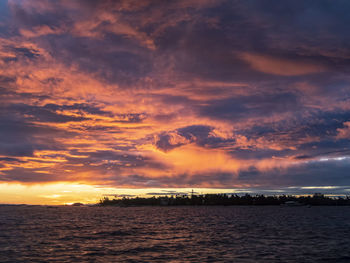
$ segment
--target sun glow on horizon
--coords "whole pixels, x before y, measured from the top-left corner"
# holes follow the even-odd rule
[[[18,204],[41,205],[60,205],[78,203],[91,204],[95,204],[99,202],[99,200],[105,196],[114,196],[144,197],[156,195],[167,194],[169,195],[182,193],[190,194],[193,190],[196,194],[215,193],[231,193],[234,191],[239,191],[239,189],[223,189],[201,188],[145,188],[141,189],[137,188],[120,188],[97,186],[74,183],[63,183],[35,184],[27,185],[15,183],[0,183],[0,204]]]
[[[292,2],[285,8],[286,3],[264,3],[264,9],[258,2],[209,0],[154,1],[72,1],[8,0],[0,3],[0,203],[60,204],[78,202],[95,203],[106,193],[116,191],[120,194],[143,194],[154,188],[155,193],[164,189],[184,189],[190,187],[218,192],[230,188],[245,190],[254,189],[283,191],[288,187],[298,186],[300,191],[309,192],[311,186],[329,187],[323,184],[340,186],[323,190],[341,194],[350,182],[350,85],[347,37],[348,12],[343,11],[348,7],[340,1],[333,3],[331,13],[327,5]]]

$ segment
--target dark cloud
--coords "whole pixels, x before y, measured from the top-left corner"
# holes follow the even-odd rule
[[[273,171],[265,172],[261,172],[253,168],[246,171],[240,172],[237,182],[252,184],[258,184],[264,187],[273,186],[277,187],[304,186],[335,186],[350,185],[350,179],[348,175],[348,171],[350,167],[349,158],[349,157],[344,159],[328,158],[330,159],[325,158],[320,160],[306,162],[302,165],[292,166],[287,168],[277,169]]]
[[[55,149],[60,148],[55,144],[54,137],[60,135],[60,131],[56,129],[33,124],[24,121],[24,120],[16,118],[12,116],[0,116],[0,155],[11,156],[31,156],[35,150],[44,149]]]
[[[33,99],[33,100],[40,101],[50,98],[48,95],[38,94],[34,94],[27,92],[18,92],[13,88],[9,88],[9,86],[14,85],[16,81],[16,77],[1,77],[0,79],[0,83],[7,87],[0,87],[0,98],[1,106],[4,110],[6,106],[13,104],[11,103],[13,100],[15,105],[16,101],[21,101]]]
[[[83,113],[87,113],[92,114],[107,116],[111,116],[111,113],[104,111],[97,107],[91,104],[77,103],[75,103],[71,105],[64,105],[50,104],[46,104],[43,108],[51,111],[64,110],[68,110],[75,111]]]
[[[346,172],[349,168],[350,142],[346,132],[340,137],[339,132],[347,128],[350,117],[349,75],[350,55],[349,39],[350,3],[345,0],[295,1],[259,0],[237,1],[176,1],[172,2],[152,1],[29,1],[0,2],[0,156],[1,180],[25,182],[71,181],[78,180],[74,174],[86,174],[87,180],[111,183],[118,186],[151,187],[205,186],[220,187],[250,185],[257,188],[300,187],[304,185],[350,185]],[[213,160],[213,169],[203,170],[181,162],[164,161],[173,149],[191,144],[207,153],[214,152],[229,162],[237,162],[238,168],[217,167]],[[260,162],[273,164],[267,168],[258,166]],[[47,165],[49,159],[54,169],[50,170]],[[154,145],[149,145],[152,137]]]
[[[194,143],[198,145],[203,147],[216,148],[226,144],[231,144],[235,141],[232,139],[224,139],[213,134],[214,127],[202,125],[194,125],[185,127],[172,131],[168,132],[164,132],[158,135],[155,143],[156,147],[164,151],[168,151],[180,146],[187,144]]]
[[[85,151],[79,150],[81,151],[70,151],[75,157],[66,157],[67,162],[67,166],[78,164],[80,165],[82,170],[88,169],[89,170],[93,169],[102,173],[109,172],[113,174],[120,172],[124,169],[125,170],[129,170],[135,168],[149,168],[159,170],[169,168],[164,164],[159,162],[151,158],[140,155],[124,153],[120,153],[116,151],[96,151],[92,152],[87,150]]]
[[[2,109],[4,115],[5,112],[18,114],[22,116],[27,116],[23,119],[26,119],[28,121],[51,122],[61,123],[75,121],[81,121],[86,120],[89,118],[81,117],[71,116],[63,114],[59,114],[54,111],[50,105],[41,107],[42,106],[35,106],[23,104],[12,104],[12,105]]]
[[[152,68],[152,64],[150,60],[150,55],[141,50],[138,46],[132,43],[126,38],[115,36],[106,36],[103,40],[95,39],[88,40],[84,37],[75,37],[71,35],[57,35],[42,39],[44,47],[49,49],[53,56],[59,58],[69,66],[75,65],[79,65],[79,69],[87,73],[96,73],[102,78],[112,83],[118,83],[121,85],[129,85],[134,83],[141,78],[146,77],[150,72]],[[123,46],[126,48],[117,48]]]
[[[298,98],[295,94],[289,93],[282,93],[278,94],[273,94],[259,95],[235,97],[209,101],[207,105],[199,107],[199,114],[217,119],[224,119],[232,121],[237,121],[249,118],[263,118],[268,117],[274,114],[278,114],[286,112],[294,111],[296,108],[301,106]]]
[[[32,49],[21,47],[16,47],[18,48],[13,48],[13,51],[19,55],[21,55],[30,59],[36,58],[36,57],[40,56],[39,53],[40,52],[34,49]]]
[[[124,123],[140,123],[144,121],[147,117],[148,116],[144,113],[131,113],[127,114],[117,114],[113,116],[116,118],[115,122]]]
[[[53,173],[48,169],[46,168],[42,169],[28,168],[16,167],[16,168],[3,172],[0,181],[5,182],[10,182],[33,183],[40,183],[47,182],[45,183],[52,182],[66,180],[68,179],[62,171],[59,172],[61,173]]]
[[[0,158],[0,162],[22,162],[18,159],[16,158],[6,157],[2,157],[4,158]]]

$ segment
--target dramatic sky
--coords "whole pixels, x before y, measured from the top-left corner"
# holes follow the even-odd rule
[[[119,192],[132,193],[187,189],[192,188],[210,191],[226,191],[230,190],[308,193],[325,191],[336,194],[350,194],[350,1],[346,0],[227,0],[184,0],[174,1],[152,0],[56,0],[0,0],[0,203],[60,203],[79,200],[91,202],[103,194]]]

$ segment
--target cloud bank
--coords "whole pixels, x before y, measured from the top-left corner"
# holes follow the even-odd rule
[[[288,187],[335,186],[344,187],[350,185],[350,97],[349,76],[350,52],[348,31],[350,4],[346,1],[245,1],[197,0],[164,2],[151,0],[133,1],[74,1],[10,0],[1,4],[0,19],[0,182],[29,184],[55,182],[74,182],[115,187],[143,188],[156,187],[187,187],[284,189]]]

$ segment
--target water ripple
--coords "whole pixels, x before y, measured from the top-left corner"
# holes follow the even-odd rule
[[[172,262],[350,262],[350,251],[348,246],[350,239],[350,207],[303,207],[291,208],[269,207],[131,207],[127,208],[109,207],[59,207],[52,209],[38,206],[28,207],[5,206],[0,208],[0,262]]]

